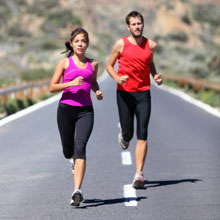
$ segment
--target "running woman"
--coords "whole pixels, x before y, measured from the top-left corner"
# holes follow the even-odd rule
[[[67,50],[62,53],[67,53],[67,57],[60,60],[56,68],[50,84],[50,92],[58,92],[63,91],[62,96],[59,102],[57,113],[57,121],[62,144],[63,152],[65,158],[74,160],[74,190],[72,194],[70,204],[78,207],[83,200],[81,189],[86,167],[86,146],[93,128],[94,116],[92,101],[90,95],[91,88],[94,91],[98,100],[103,100],[103,95],[99,88],[97,81],[98,62],[85,56],[85,52],[89,45],[89,37],[87,31],[82,28],[77,28],[71,32],[71,35],[69,39],[65,44]]]
[[[147,152],[147,148],[148,126],[150,117],[151,109],[150,78],[150,72],[158,85],[162,84],[162,79],[161,74],[157,73],[153,60],[153,55],[156,48],[156,42],[144,37],[142,34],[144,26],[144,20],[142,15],[136,11],[131,11],[126,17],[127,28],[130,32],[130,36],[126,36],[118,40],[114,45],[106,68],[108,73],[117,83],[117,102],[121,129],[119,133],[119,144],[124,151],[128,148],[130,140],[132,139],[134,130],[133,126],[134,116],[136,116],[137,122],[137,139],[135,156],[136,160],[136,172],[133,181],[133,187],[137,189],[144,188],[144,184],[143,169]],[[118,73],[114,69],[114,65],[118,59]]]

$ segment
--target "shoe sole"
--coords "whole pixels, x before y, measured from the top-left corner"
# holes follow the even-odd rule
[[[75,193],[72,198],[71,203],[72,206],[79,206],[80,204],[81,201],[82,203],[83,199],[82,194],[80,193]]]
[[[123,147],[120,143],[120,145],[122,149],[123,150],[127,150],[129,148],[127,147]]]
[[[127,150],[129,146],[126,147],[121,144],[120,143],[120,138],[121,140],[120,136],[120,132],[118,136],[118,141],[120,146],[122,149],[123,150]]]
[[[142,181],[137,180],[133,183],[133,187],[136,189],[144,189],[144,182]]]

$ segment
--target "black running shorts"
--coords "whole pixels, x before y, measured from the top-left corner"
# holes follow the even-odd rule
[[[122,134],[125,141],[129,141],[132,139],[134,130],[134,116],[136,116],[137,124],[137,139],[140,140],[147,140],[148,134],[148,127],[151,111],[151,97],[150,90],[141,92],[131,92],[121,91],[117,90],[117,103],[118,107],[120,124],[121,124]]]

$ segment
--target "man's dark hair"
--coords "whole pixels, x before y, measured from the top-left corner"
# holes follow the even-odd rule
[[[130,18],[133,17],[140,17],[140,18],[142,22],[143,23],[144,23],[144,19],[141,13],[137,11],[132,11],[126,16],[125,20],[127,25],[130,25]]]

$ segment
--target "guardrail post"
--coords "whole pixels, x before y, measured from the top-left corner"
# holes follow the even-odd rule
[[[28,88],[28,97],[27,95],[28,99],[32,99],[33,97],[33,87],[29,87],[31,88]]]
[[[1,96],[1,101],[3,105],[6,105],[7,101],[7,94],[5,94]],[[6,85],[2,85],[2,89],[5,89],[6,87]]]
[[[1,98],[1,103],[4,105],[6,105],[7,101],[7,95],[5,94],[6,95],[2,95]]]

